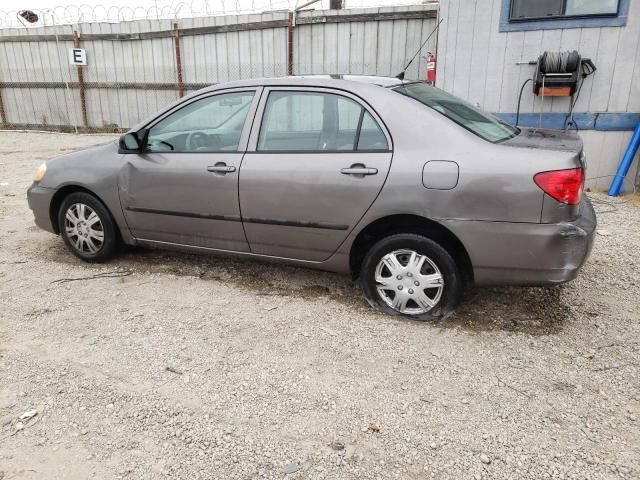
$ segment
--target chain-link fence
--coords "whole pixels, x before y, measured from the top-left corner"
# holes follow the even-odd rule
[[[232,80],[300,74],[338,73],[392,75],[398,74],[436,25],[437,6],[422,5],[396,8],[300,12],[295,15],[289,12],[276,12],[236,16],[214,16],[173,20],[150,20],[114,23],[90,23],[23,29],[0,29],[0,122],[4,128],[37,129],[63,131],[121,131],[129,128],[174,100],[204,86]],[[419,55],[407,73],[407,78],[422,78],[426,69],[423,56]],[[435,35],[422,53],[435,49]]]

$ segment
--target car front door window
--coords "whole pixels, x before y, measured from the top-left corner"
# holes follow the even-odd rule
[[[170,153],[203,152],[229,152],[237,150],[245,120],[253,99],[254,92],[236,92],[211,96],[190,103],[156,123],[149,131],[146,148],[146,152]]]

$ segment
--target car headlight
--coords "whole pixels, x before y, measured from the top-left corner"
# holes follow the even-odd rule
[[[36,172],[34,181],[37,182],[41,181],[45,174],[47,170],[47,166],[46,161],[39,166],[39,167]]]

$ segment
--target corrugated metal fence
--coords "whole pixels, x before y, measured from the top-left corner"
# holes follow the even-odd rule
[[[333,10],[300,12],[294,16],[287,12],[180,19],[174,22],[166,20],[148,20],[118,23],[92,23],[24,29],[0,29],[0,122],[4,128],[32,128],[52,130],[117,131],[128,128],[185,93],[215,83],[244,78],[283,76],[288,74],[339,73],[396,75],[436,25],[437,5],[423,5],[369,9]],[[422,78],[426,69],[423,55],[435,49],[435,35],[407,72],[407,78]],[[74,47],[86,49],[87,66],[70,65],[69,52]]]

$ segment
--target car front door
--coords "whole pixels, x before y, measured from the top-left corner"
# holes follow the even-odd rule
[[[331,256],[366,212],[380,192],[390,167],[392,155],[390,137],[381,127],[380,118],[356,97],[341,91],[317,88],[294,88],[276,87],[264,90],[256,118],[262,118],[252,130],[248,152],[244,155],[240,176],[240,206],[246,235],[253,253],[312,261],[323,261]]]
[[[238,202],[238,171],[247,142],[259,95],[257,89],[242,89],[209,94],[185,102],[149,125],[145,147],[142,153],[128,153],[118,180],[121,201],[127,223],[134,237],[159,243],[177,244],[236,251],[249,251],[242,226]]]

